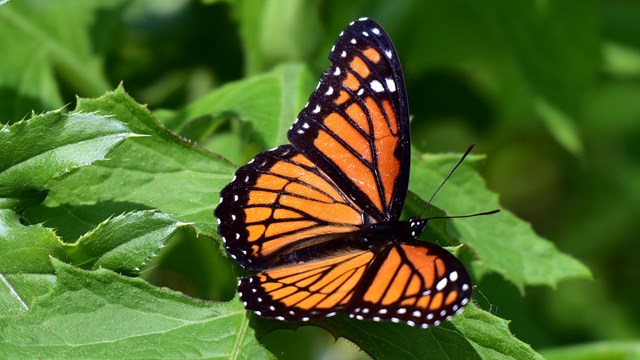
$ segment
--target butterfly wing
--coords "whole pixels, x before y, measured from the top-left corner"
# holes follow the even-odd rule
[[[376,257],[375,261],[367,271],[363,283],[363,289],[351,303],[347,311],[351,317],[359,319],[370,319],[375,321],[386,320],[405,323],[411,326],[419,326],[423,328],[433,325],[438,325],[461,311],[471,297],[472,289],[470,277],[461,262],[447,251],[436,245],[415,240],[404,242],[397,242],[389,246],[387,250]]]
[[[233,181],[221,191],[220,203],[214,212],[219,224],[219,232],[225,244],[227,252],[243,266],[253,270],[259,270],[288,262],[299,261],[300,250],[312,246],[317,246],[358,230],[365,220],[366,216],[337,186],[328,176],[291,145],[284,145],[267,152],[262,153],[237,171]]]
[[[381,253],[377,255],[368,250],[352,250],[317,260],[275,268],[240,280],[239,291],[246,308],[262,316],[282,320],[305,320],[325,316],[331,316],[338,312],[347,312],[350,317],[377,321],[388,320],[425,328],[432,325],[436,325],[460,312],[470,299],[472,288],[468,274],[460,262],[444,249],[431,244],[413,241],[408,243],[390,245]]]
[[[320,316],[332,316],[338,311],[343,311],[354,296],[355,289],[363,277],[374,256],[372,252],[364,250],[350,250],[324,258],[275,268],[250,276],[240,279],[238,290],[246,308],[264,317],[275,318],[279,320],[301,320],[305,321]]]
[[[352,23],[341,33],[330,55],[331,67],[322,77],[317,87],[287,135],[291,143],[330,176],[344,192],[351,195],[358,205],[378,221],[398,219],[403,206],[408,184],[410,156],[410,135],[408,105],[403,75],[398,57],[390,38],[378,24],[368,19],[362,19]]]

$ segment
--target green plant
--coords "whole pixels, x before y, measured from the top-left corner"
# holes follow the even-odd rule
[[[89,1],[77,8],[72,1],[20,3],[16,1],[0,6],[0,46],[12,50],[0,63],[0,118],[5,124],[0,134],[0,357],[134,357],[271,358],[278,344],[261,345],[277,329],[295,329],[299,325],[268,321],[247,313],[234,295],[235,276],[242,271],[224,257],[212,215],[221,188],[228,183],[237,167],[258,152],[286,142],[286,131],[314,87],[318,74],[307,65],[280,61],[324,58],[334,32],[358,13],[355,5],[335,5],[345,16],[321,22],[319,5],[297,1],[280,25],[279,5],[247,1],[211,5],[217,10],[231,6],[238,21],[246,76],[223,79],[238,70],[231,64],[215,75],[191,62],[149,87],[138,86],[145,76],[124,76],[137,71],[145,73],[144,49],[137,53],[131,43],[116,46],[95,29],[129,39],[118,31],[118,19],[146,15],[144,6],[127,7],[124,1]],[[507,210],[495,216],[433,223],[424,239],[450,245],[465,244],[457,250],[478,283],[489,274],[499,274],[523,294],[526,286],[554,286],[568,278],[590,278],[589,269],[535,233],[529,225]],[[452,321],[427,331],[400,325],[356,321],[341,317],[311,322],[337,337],[345,337],[374,358],[542,358],[537,352],[510,332],[507,321],[473,304]],[[580,153],[584,147],[572,121],[581,103],[558,89],[558,83],[537,60],[526,57],[533,49],[524,44],[530,28],[545,27],[537,22],[517,24],[507,20],[514,9],[497,1],[499,25],[513,32],[504,39],[485,38],[487,45],[512,44],[522,60],[521,72],[507,66],[506,75],[492,84],[490,71],[479,76],[506,112],[520,113],[504,94],[517,87],[514,97],[522,103],[529,92],[537,94],[527,107],[538,113],[552,138],[570,153]],[[485,157],[472,155],[455,174],[435,200],[435,211],[466,214],[502,207],[476,170]],[[407,214],[416,213],[459,158],[458,154],[429,154],[415,136]],[[438,63],[458,63],[465,55],[454,51],[429,60],[408,62],[408,75]],[[280,43],[281,25],[312,32],[323,25],[333,30],[326,40],[318,34],[300,39],[300,33]],[[589,62],[584,62],[563,86],[575,89],[590,85]],[[588,46],[553,38],[550,28],[546,45]],[[76,92],[85,96],[72,106],[61,106]],[[558,55],[550,64],[557,67],[572,59]],[[501,67],[506,58],[494,54],[492,66]],[[419,48],[404,47],[415,52],[406,58],[420,60]],[[548,22],[566,10],[551,8]],[[435,2],[430,11],[445,12],[446,6]],[[122,58],[141,61],[127,69]],[[134,101],[151,101],[153,111]],[[518,88],[520,76],[532,81]],[[31,109],[41,112],[22,119]],[[114,85],[124,77],[127,85]],[[452,12],[470,14],[457,7]],[[399,36],[399,47],[408,40]],[[458,39],[472,35],[460,32]],[[419,122],[414,133],[421,134]]]

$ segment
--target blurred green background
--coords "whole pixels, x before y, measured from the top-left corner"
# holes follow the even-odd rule
[[[476,301],[486,310],[511,321],[512,333],[538,350],[609,340],[640,339],[639,234],[640,190],[640,1],[530,0],[471,0],[327,1],[241,0],[215,1],[159,0],[9,1],[0,12],[0,122],[9,123],[25,117],[32,111],[40,112],[75,103],[75,96],[96,97],[124,82],[125,88],[137,101],[148,104],[161,118],[227,83],[264,72],[286,61],[307,64],[316,79],[328,65],[327,54],[339,31],[352,20],[366,15],[377,21],[391,34],[403,64],[410,102],[413,145],[425,152],[462,152],[472,141],[477,144],[475,152],[488,155],[480,169],[492,190],[501,195],[501,204],[532,224],[534,230],[591,267],[595,281],[565,281],[557,289],[527,288],[524,294],[498,276],[486,276],[478,286]],[[146,279],[205,299],[229,299],[235,291],[231,264],[217,254],[215,242],[184,231],[145,273]],[[304,328],[295,332],[282,330],[263,339],[274,353],[286,358],[321,349],[319,356],[345,355],[341,344],[324,347],[333,340],[323,331]],[[215,151],[228,145],[243,146],[245,156],[231,160],[239,164],[261,149],[249,140],[229,142],[224,135],[227,128],[241,125],[228,113],[223,121],[206,121],[179,131]],[[206,129],[207,139],[197,138]],[[21,61],[29,53],[30,63]]]

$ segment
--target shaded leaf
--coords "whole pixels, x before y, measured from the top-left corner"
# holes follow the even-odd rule
[[[62,243],[52,230],[39,225],[24,226],[20,222],[19,216],[11,210],[0,209],[0,315],[16,314],[28,310],[34,297],[41,295],[49,291],[55,280],[49,256],[64,256],[62,252]]]
[[[602,341],[598,342],[571,346],[567,346],[562,348],[544,350],[543,353],[546,360],[628,360],[640,358],[640,343],[636,341]]]
[[[49,292],[56,281],[50,258],[55,257],[61,260],[87,269],[100,267],[107,268],[126,273],[133,273],[157,252],[159,248],[163,247],[178,227],[185,226],[167,215],[151,211],[144,211],[125,214],[105,221],[92,231],[84,235],[74,244],[63,243],[53,230],[39,225],[22,225],[17,214],[10,210],[0,210],[0,315],[14,314],[28,310],[35,298]]]
[[[238,118],[252,123],[255,131],[264,142],[264,148],[270,148],[286,142],[286,132],[307,100],[309,92],[313,87],[313,81],[306,67],[300,65],[290,64],[277,67],[273,71],[228,84],[191,103],[167,122],[169,127],[179,132],[191,120],[207,115],[219,116],[225,113],[232,113]]]
[[[67,247],[66,254],[70,263],[85,269],[92,269],[105,268],[119,272],[133,272],[143,265],[160,249],[165,246],[166,242],[179,226],[185,225],[179,223],[168,215],[152,211],[139,211],[120,215],[100,223],[95,229],[80,237],[77,243]]]
[[[462,313],[449,322],[427,329],[413,328],[403,324],[395,324],[388,322],[356,321],[342,315],[328,319],[321,319],[310,322],[326,329],[336,337],[343,337],[351,341],[375,359],[533,359],[543,359],[530,346],[519,340],[509,331],[508,322],[478,308],[473,304],[469,304]],[[284,325],[280,322],[260,319],[258,329],[260,335],[275,329],[284,327],[295,328],[302,323],[289,323]]]
[[[91,36],[91,27],[95,25],[97,11],[116,8],[122,4],[123,0],[93,1],[78,2],[71,0],[53,1],[38,0],[34,1],[13,1],[0,8],[0,48],[12,50],[3,52],[3,60],[0,64],[0,121],[4,118],[21,118],[32,110],[41,111],[62,106],[63,102],[60,92],[60,85],[55,76],[61,76],[69,83],[73,84],[77,90],[86,95],[99,95],[110,87],[102,68],[102,59],[96,51],[96,44]],[[103,26],[100,30],[104,32],[108,29]]]

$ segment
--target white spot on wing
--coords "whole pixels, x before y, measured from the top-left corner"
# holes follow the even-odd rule
[[[316,106],[312,112],[312,113],[316,114],[320,112],[321,109],[319,105],[316,105]]]
[[[370,30],[376,35],[380,35],[380,30],[378,28],[374,28]]]
[[[447,278],[442,278],[436,285],[436,289],[437,291],[441,291],[446,287],[448,280],[447,282]]]
[[[347,54],[346,55],[346,51],[343,50],[341,54],[341,57],[345,58]]]
[[[332,94],[333,94],[334,90],[333,91],[333,87],[329,87],[327,91],[325,93],[326,96],[328,96]]]
[[[381,83],[377,80],[373,80],[370,84],[371,89],[376,92],[383,92],[384,90],[384,89]]]
[[[390,59],[392,58],[392,51],[390,50],[386,50],[384,51],[386,56]]]
[[[387,87],[391,92],[395,92],[396,90],[396,85],[393,79],[389,78],[387,78],[385,79]]]
[[[455,282],[458,278],[458,273],[455,271],[454,271],[450,273],[449,278],[452,282]]]
[[[337,76],[340,75],[341,71],[339,67],[336,67],[335,71],[334,71],[333,75]]]

